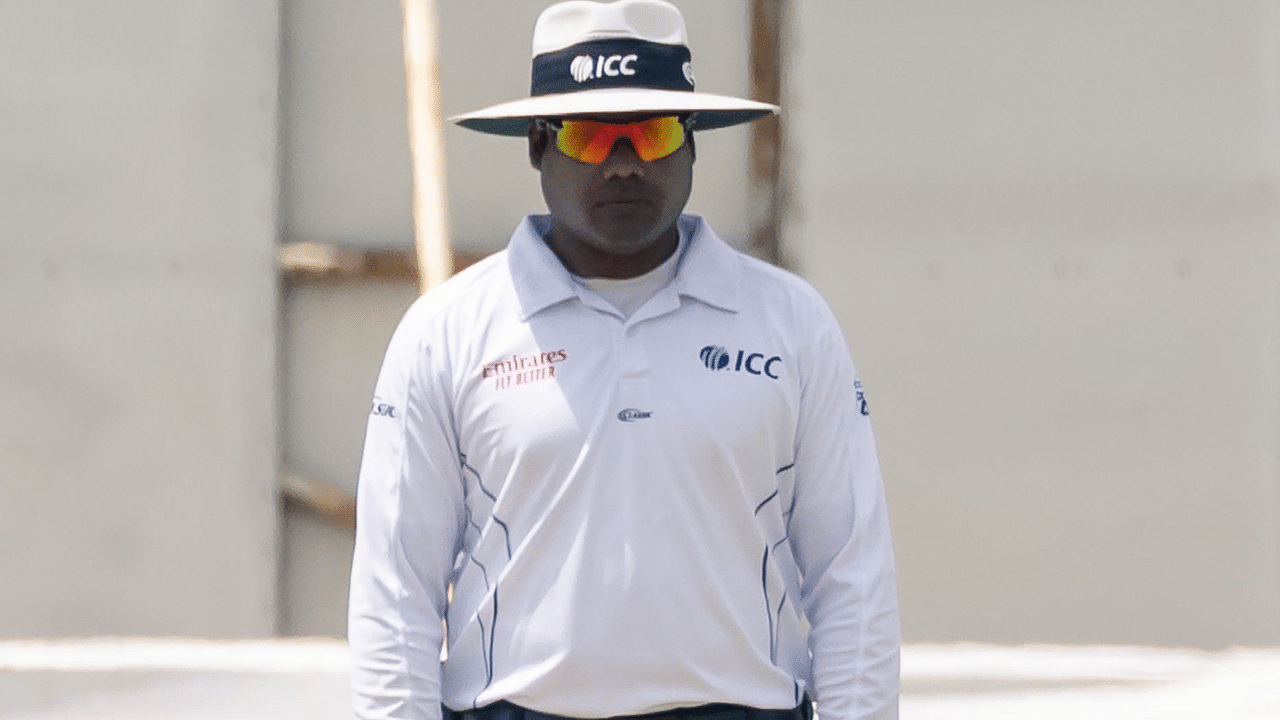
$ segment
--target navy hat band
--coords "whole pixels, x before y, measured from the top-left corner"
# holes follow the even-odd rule
[[[535,96],[609,88],[639,88],[686,91],[694,91],[694,77],[690,66],[691,53],[684,45],[671,45],[633,39],[611,39],[579,43],[565,49],[537,56],[533,61],[531,95]]]

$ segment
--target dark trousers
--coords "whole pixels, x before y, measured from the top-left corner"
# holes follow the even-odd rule
[[[812,720],[812,705],[807,699],[795,708],[783,710],[766,710],[727,704],[716,704],[685,708],[679,708],[663,712],[632,716],[624,716],[600,720]],[[456,711],[444,707],[444,720],[573,720],[529,710],[505,701],[500,701],[474,710]]]

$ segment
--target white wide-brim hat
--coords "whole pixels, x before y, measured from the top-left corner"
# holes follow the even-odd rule
[[[611,3],[571,0],[548,7],[535,22],[532,46],[533,59],[531,97],[504,103],[449,118],[463,127],[491,134],[525,136],[530,120],[619,113],[669,113],[694,115],[693,128],[703,130],[730,126],[780,112],[776,105],[727,96],[696,92],[684,19],[677,8],[664,0],[617,0]]]

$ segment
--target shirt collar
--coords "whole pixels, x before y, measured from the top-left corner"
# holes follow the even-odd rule
[[[543,239],[550,227],[549,215],[529,215],[524,218],[513,234],[508,245],[508,265],[520,307],[522,320],[526,320],[543,309],[577,296],[577,287],[568,271]]]
[[[717,235],[708,223],[699,215],[683,214],[678,221],[682,237],[687,238],[686,249],[678,267],[673,285],[678,294],[690,297],[712,306],[736,313],[739,308],[739,269],[741,261],[738,253]]]
[[[701,216],[686,213],[677,220],[684,250],[672,286],[677,293],[735,313],[738,308],[738,258],[736,252],[716,234]],[[579,295],[580,287],[543,239],[551,226],[548,215],[528,215],[516,229],[508,245],[508,265],[520,306],[522,319],[526,320],[542,310]]]

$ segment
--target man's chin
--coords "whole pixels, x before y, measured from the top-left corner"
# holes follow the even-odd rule
[[[612,237],[644,235],[650,233],[660,220],[659,212],[652,204],[639,202],[619,202],[603,204],[595,207],[591,213],[591,219],[600,235]]]
[[[602,225],[598,224],[595,229],[593,245],[599,250],[617,255],[631,255],[642,251],[652,246],[663,234],[652,221],[618,222]]]

